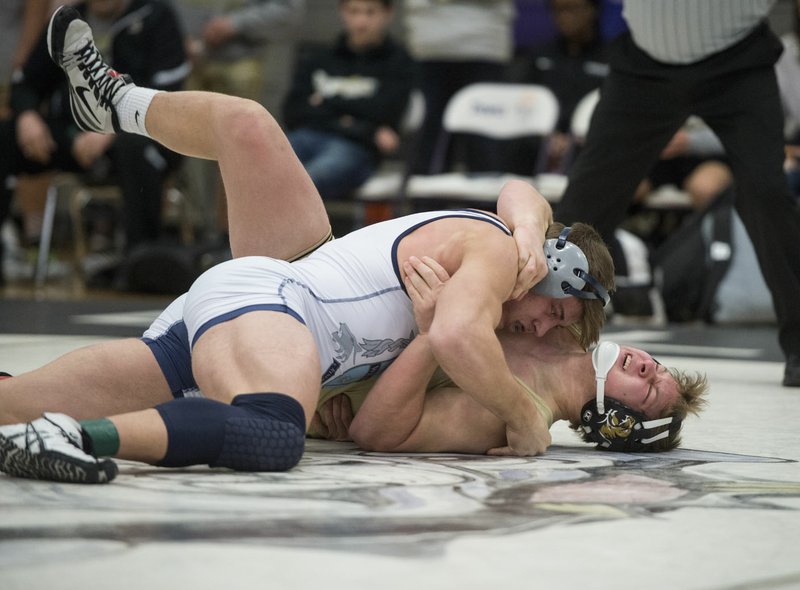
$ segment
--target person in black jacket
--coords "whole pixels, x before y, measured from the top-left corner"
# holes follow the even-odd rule
[[[414,63],[403,48],[390,38],[387,31],[393,15],[392,0],[340,0],[339,11],[345,29],[333,47],[317,51],[311,51],[299,61],[292,84],[284,105],[283,117],[291,144],[324,199],[340,198],[355,190],[370,177],[383,156],[399,148],[398,128],[404,113],[414,82]]]
[[[12,119],[0,121],[0,222],[6,218],[13,195],[10,179],[19,174],[34,174],[49,170],[84,172],[113,171],[113,177],[121,189],[124,201],[124,225],[127,249],[158,237],[160,228],[161,198],[166,173],[177,165],[180,157],[149,139],[133,135],[110,136],[81,131],[73,122],[69,106],[69,95],[63,74],[48,55],[44,33],[11,86]],[[169,5],[161,0],[87,0],[75,6],[96,28],[98,41],[114,66],[130,74],[136,83],[166,90],[179,90],[189,70],[183,46],[183,37],[177,18]]]

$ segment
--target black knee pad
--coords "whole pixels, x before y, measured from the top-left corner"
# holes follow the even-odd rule
[[[221,453],[210,466],[222,466],[241,471],[286,471],[297,465],[304,451],[305,433],[305,418],[304,411],[300,403],[292,397],[277,393],[239,394],[230,405],[240,411],[226,419]]]

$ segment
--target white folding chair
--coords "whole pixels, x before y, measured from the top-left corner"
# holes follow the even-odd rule
[[[579,143],[583,142],[588,132],[592,115],[600,97],[599,89],[595,89],[584,96],[578,103],[572,115],[570,122],[571,133],[573,140]]]
[[[435,199],[463,203],[494,203],[503,185],[512,178],[520,178],[532,182],[534,176],[521,176],[500,171],[492,173],[443,172],[445,155],[453,134],[464,133],[496,140],[509,140],[528,137],[546,138],[554,129],[557,121],[559,109],[558,101],[550,90],[541,85],[501,83],[476,83],[463,88],[450,99],[443,115],[443,131],[435,150],[432,167],[436,173],[429,175],[415,175],[408,178],[405,194],[409,200]]]

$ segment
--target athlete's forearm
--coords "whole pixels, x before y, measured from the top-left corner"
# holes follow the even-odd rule
[[[548,227],[553,221],[553,215],[551,206],[535,188],[524,181],[512,180],[504,185],[498,197],[497,206],[497,213],[512,231],[523,229],[538,233],[543,237]]]
[[[510,427],[521,430],[534,421],[537,410],[515,379],[507,364],[501,347],[493,330],[482,331],[473,325],[454,330],[449,334],[435,333],[432,338],[432,350],[442,368],[460,388]]]
[[[381,376],[370,391],[350,426],[350,436],[363,449],[378,451],[392,451],[408,439],[420,422],[424,408],[427,386],[437,367],[427,335],[418,335]]]
[[[516,270],[514,263],[515,247],[510,240],[490,240],[485,238],[478,244],[470,244],[459,268],[443,287],[437,299],[436,310],[429,332],[432,351],[440,365],[457,385],[508,425],[516,425],[521,428],[531,409],[527,397],[512,375],[495,332],[502,316],[502,304],[507,298]]]
[[[517,250],[517,263],[518,273],[515,286],[510,296],[511,299],[516,299],[524,295],[547,275],[547,266],[543,251],[543,247],[547,229],[553,222],[551,206],[534,187],[522,181],[511,181],[504,186],[498,198],[497,210],[499,215],[512,231]]]

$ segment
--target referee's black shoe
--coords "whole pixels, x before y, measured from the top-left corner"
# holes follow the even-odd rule
[[[786,363],[784,376],[782,384],[788,387],[800,387],[800,355],[790,354]]]

